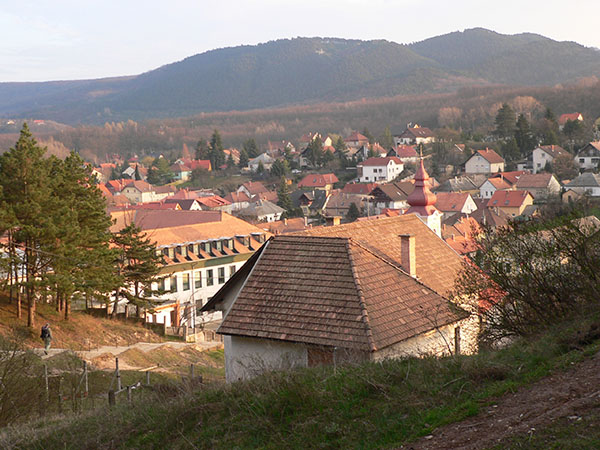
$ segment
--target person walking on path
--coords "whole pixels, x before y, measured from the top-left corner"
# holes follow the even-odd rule
[[[41,338],[44,342],[45,346],[45,354],[48,355],[48,350],[50,349],[52,337],[52,333],[51,332],[49,323],[46,323],[41,329]]]

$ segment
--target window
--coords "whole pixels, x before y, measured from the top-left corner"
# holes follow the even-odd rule
[[[221,284],[225,283],[225,269],[226,268],[222,267],[218,269],[218,283]]]
[[[202,272],[200,271],[196,271],[194,277],[194,285],[195,289],[203,288],[202,287]]]
[[[213,269],[208,269],[206,273],[207,279],[207,286],[212,286],[214,283]]]
[[[186,291],[190,289],[190,277],[189,273],[184,273],[182,276],[182,283],[183,291]]]
[[[230,278],[233,277],[233,276],[236,272],[236,267],[237,266],[234,265],[230,266]]]
[[[165,285],[165,278],[161,278],[160,280],[159,278],[157,285],[158,285],[157,288],[159,291],[163,292],[166,290]]]
[[[170,292],[177,292],[177,276],[175,275],[170,277]]]
[[[579,158],[579,163],[583,164],[584,162],[585,164],[585,159],[583,158]]]

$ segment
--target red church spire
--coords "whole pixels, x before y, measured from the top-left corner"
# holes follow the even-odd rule
[[[429,181],[430,179],[424,167],[422,155],[421,157],[420,164],[415,175],[415,187],[412,193],[408,196],[407,201],[410,207],[405,213],[416,213],[422,216],[428,216],[433,214],[437,210],[434,206],[437,199],[435,195],[429,190]]]

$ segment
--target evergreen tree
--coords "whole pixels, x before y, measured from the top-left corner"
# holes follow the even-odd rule
[[[515,128],[516,118],[514,110],[505,102],[498,111],[495,121],[496,128],[495,132],[500,138],[507,139],[513,136]]]
[[[157,280],[156,278],[161,269],[163,260],[161,256],[157,254],[155,244],[142,233],[141,229],[134,224],[130,224],[114,235],[113,242],[118,251],[118,267],[123,280],[122,286],[117,289],[115,299],[126,298],[130,304],[136,305],[136,316],[140,317],[140,309],[153,306],[153,298],[160,293],[152,289],[152,282]],[[117,310],[115,305],[113,311]]]
[[[243,148],[246,152],[248,156],[250,159],[255,158],[260,154],[258,148],[258,147],[254,139],[255,138],[250,138],[243,143]]]
[[[241,168],[244,168],[248,166],[249,158],[249,156],[245,148],[242,148],[242,150],[240,152],[239,164],[237,165]]]
[[[516,125],[514,136],[521,155],[524,156],[528,154],[535,147],[536,143],[527,120],[523,114],[520,114],[517,120]]]
[[[307,148],[308,150],[307,154],[307,158],[314,167],[318,167],[322,163],[323,157],[323,146],[321,138],[317,136],[309,143]]]
[[[262,162],[263,161],[259,161],[259,163],[257,167],[256,173],[259,175],[263,175],[265,171],[265,168]]]
[[[170,168],[169,161],[168,163],[167,159],[161,156],[153,161],[152,165],[148,173],[147,179],[148,183],[155,185],[162,185],[170,183],[174,180],[174,175]]]
[[[272,165],[270,171],[271,176],[281,178],[286,176],[290,172],[290,168],[288,162],[285,160],[276,160]]]
[[[384,148],[388,150],[394,146],[393,136],[389,127],[390,126],[386,126],[384,133],[381,139],[381,144]]]
[[[353,222],[357,220],[360,216],[360,211],[356,204],[357,203],[352,202],[349,207],[348,211],[346,215],[346,220],[349,222]]]
[[[366,126],[362,132],[362,133],[368,140],[370,145],[373,145],[375,141],[374,137],[370,132]]]
[[[223,146],[220,134],[217,129],[215,129],[211,138],[210,145],[210,154],[209,159],[211,160],[211,164],[214,170],[216,170],[224,164],[226,160]]]
[[[520,155],[519,147],[515,138],[514,137],[509,140],[505,141],[502,145],[501,152],[504,158],[508,161],[514,161],[519,159]]]
[[[138,165],[136,163],[134,175],[134,179],[140,181],[138,180],[142,180],[142,178],[140,174]]]
[[[228,157],[226,162],[228,170],[234,167],[235,167],[235,162],[234,162],[232,154],[230,153]]]
[[[198,160],[206,160],[210,159],[210,150],[208,145],[206,141],[202,137],[198,142],[196,148],[195,155],[195,159]]]
[[[286,216],[289,216],[293,209],[293,204],[290,197],[289,187],[285,178],[286,177],[282,177],[277,191],[278,200],[277,205],[286,210]]]

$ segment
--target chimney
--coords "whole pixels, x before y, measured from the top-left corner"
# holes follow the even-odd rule
[[[406,234],[402,234],[404,235],[400,235],[401,241],[401,264],[403,269],[411,276],[416,278],[416,259],[415,240],[415,236]]]
[[[326,226],[335,226],[340,225],[341,221],[341,216],[329,216],[325,218],[326,220]]]
[[[287,226],[288,225],[288,221],[287,218],[284,218],[283,222],[284,220],[284,225]]]
[[[307,227],[308,225],[308,219],[305,215],[304,217],[304,226]]]

